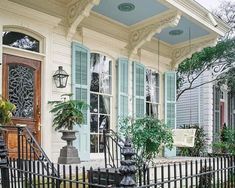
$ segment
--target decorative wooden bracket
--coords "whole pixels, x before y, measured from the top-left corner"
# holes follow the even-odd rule
[[[185,59],[191,57],[192,54],[203,49],[203,48],[216,45],[217,40],[218,36],[214,36],[195,43],[191,44],[191,48],[189,44],[184,46],[174,48],[171,55],[172,59],[172,67],[173,69],[177,67],[179,63],[180,63]]]
[[[78,26],[84,18],[89,16],[91,10],[94,6],[99,4],[100,2],[100,0],[76,0],[74,1],[73,1],[68,5],[67,14],[68,30],[67,35],[67,39],[71,39],[74,35]]]
[[[162,29],[169,27],[173,27],[177,26],[181,17],[181,14],[177,12],[174,12],[172,13],[160,18],[161,19],[156,19],[156,21],[146,26],[146,25],[140,28],[132,30],[129,37],[129,44],[125,47],[128,49],[129,53],[129,57],[130,57],[134,54],[132,53],[137,53],[138,48],[139,48],[146,42],[150,41],[152,38],[156,33],[160,33]]]

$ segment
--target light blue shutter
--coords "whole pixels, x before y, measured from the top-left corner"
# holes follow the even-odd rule
[[[172,71],[170,72],[166,72],[165,75],[165,123],[166,123],[173,129],[177,128],[176,127],[176,73]],[[169,157],[172,156],[176,156],[176,150],[174,147],[171,151],[166,148],[165,151],[165,156]]]
[[[142,117],[145,115],[146,111],[146,107],[145,98],[146,100],[145,91],[146,73],[145,66],[139,63],[135,62],[133,62],[133,111],[134,117]]]
[[[128,59],[124,58],[120,58],[117,63],[118,63],[118,99],[118,119],[121,118],[121,119],[127,117],[128,117],[128,85],[129,87],[128,80]]]
[[[89,94],[90,86],[89,72],[90,68],[90,55],[89,50],[80,44],[76,42],[72,43],[72,90],[75,99],[85,101],[88,105],[90,102],[90,98]],[[78,134],[78,138],[74,141],[74,145],[77,149],[78,148],[80,160],[88,160],[90,155],[90,128],[89,123],[90,123],[89,119],[90,115],[89,114],[89,109],[84,112],[85,116],[85,121],[83,125],[74,127],[74,129],[79,131]]]

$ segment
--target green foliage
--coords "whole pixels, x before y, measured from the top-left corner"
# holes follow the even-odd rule
[[[10,123],[11,123],[12,113],[16,108],[15,105],[5,99],[2,98],[2,96],[0,96],[0,124],[4,125]]]
[[[225,126],[224,126],[220,133],[220,141],[213,143],[213,147],[215,151],[215,152],[220,153],[232,154],[233,156],[235,153],[235,131],[234,129],[230,129]]]
[[[141,163],[139,160],[139,163],[146,164],[150,162],[160,151],[161,146],[166,146],[166,147],[171,149],[173,145],[172,146],[173,142],[172,132],[170,128],[163,122],[153,117],[146,116],[146,117],[135,119],[127,118],[118,123],[120,123],[120,132],[125,136],[130,136],[133,142],[135,148],[139,156],[141,156]]]
[[[179,148],[179,154],[182,156],[200,156],[203,152],[204,154],[205,149],[206,135],[204,132],[203,128],[201,128],[197,125],[184,125],[180,127],[184,129],[196,129],[195,140],[195,142],[194,147],[190,148],[189,147],[185,147]]]
[[[226,39],[222,41],[219,41],[216,46],[204,48],[202,51],[194,53],[191,57],[186,59],[181,63],[179,65],[177,71],[177,88],[178,90],[177,99],[187,90],[189,90],[211,82],[216,80],[220,81],[221,80],[227,81],[227,76],[229,76],[226,72],[231,69],[232,71],[233,69],[232,63],[233,64],[235,60],[235,38],[230,38],[232,39]],[[226,66],[226,71],[222,71],[215,75],[214,74],[214,79],[205,81],[206,82],[199,85],[192,84],[198,79],[198,77],[206,71],[213,69],[213,67],[222,65],[222,64]],[[231,86],[235,87],[233,86],[234,82],[231,82]],[[233,73],[234,75],[234,70]]]
[[[81,125],[84,121],[84,110],[87,109],[88,105],[82,101],[76,100],[72,100],[71,98],[72,94],[65,94],[61,96],[64,97],[69,97],[69,99],[68,100],[64,99],[63,101],[50,101],[47,103],[52,104],[53,107],[51,111],[50,112],[54,114],[53,125],[54,128],[55,126],[55,130],[61,129],[62,128],[70,130],[72,130],[74,125]]]

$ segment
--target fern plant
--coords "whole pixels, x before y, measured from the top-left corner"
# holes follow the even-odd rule
[[[62,100],[60,101],[49,101],[48,103],[52,105],[54,107],[49,111],[54,114],[53,124],[52,126],[56,129],[54,130],[64,129],[73,130],[73,126],[75,125],[79,125],[80,126],[84,121],[84,112],[88,107],[88,106],[85,102],[78,100],[74,100],[70,97],[72,97],[72,94],[65,94],[60,96],[65,99]],[[69,99],[66,100],[66,97],[67,98]]]

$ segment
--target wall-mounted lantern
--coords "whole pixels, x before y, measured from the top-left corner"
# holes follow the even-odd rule
[[[66,71],[64,71],[62,66],[59,66],[57,71],[54,73],[53,77],[55,84],[57,88],[65,88],[67,85],[67,81],[69,76]]]

